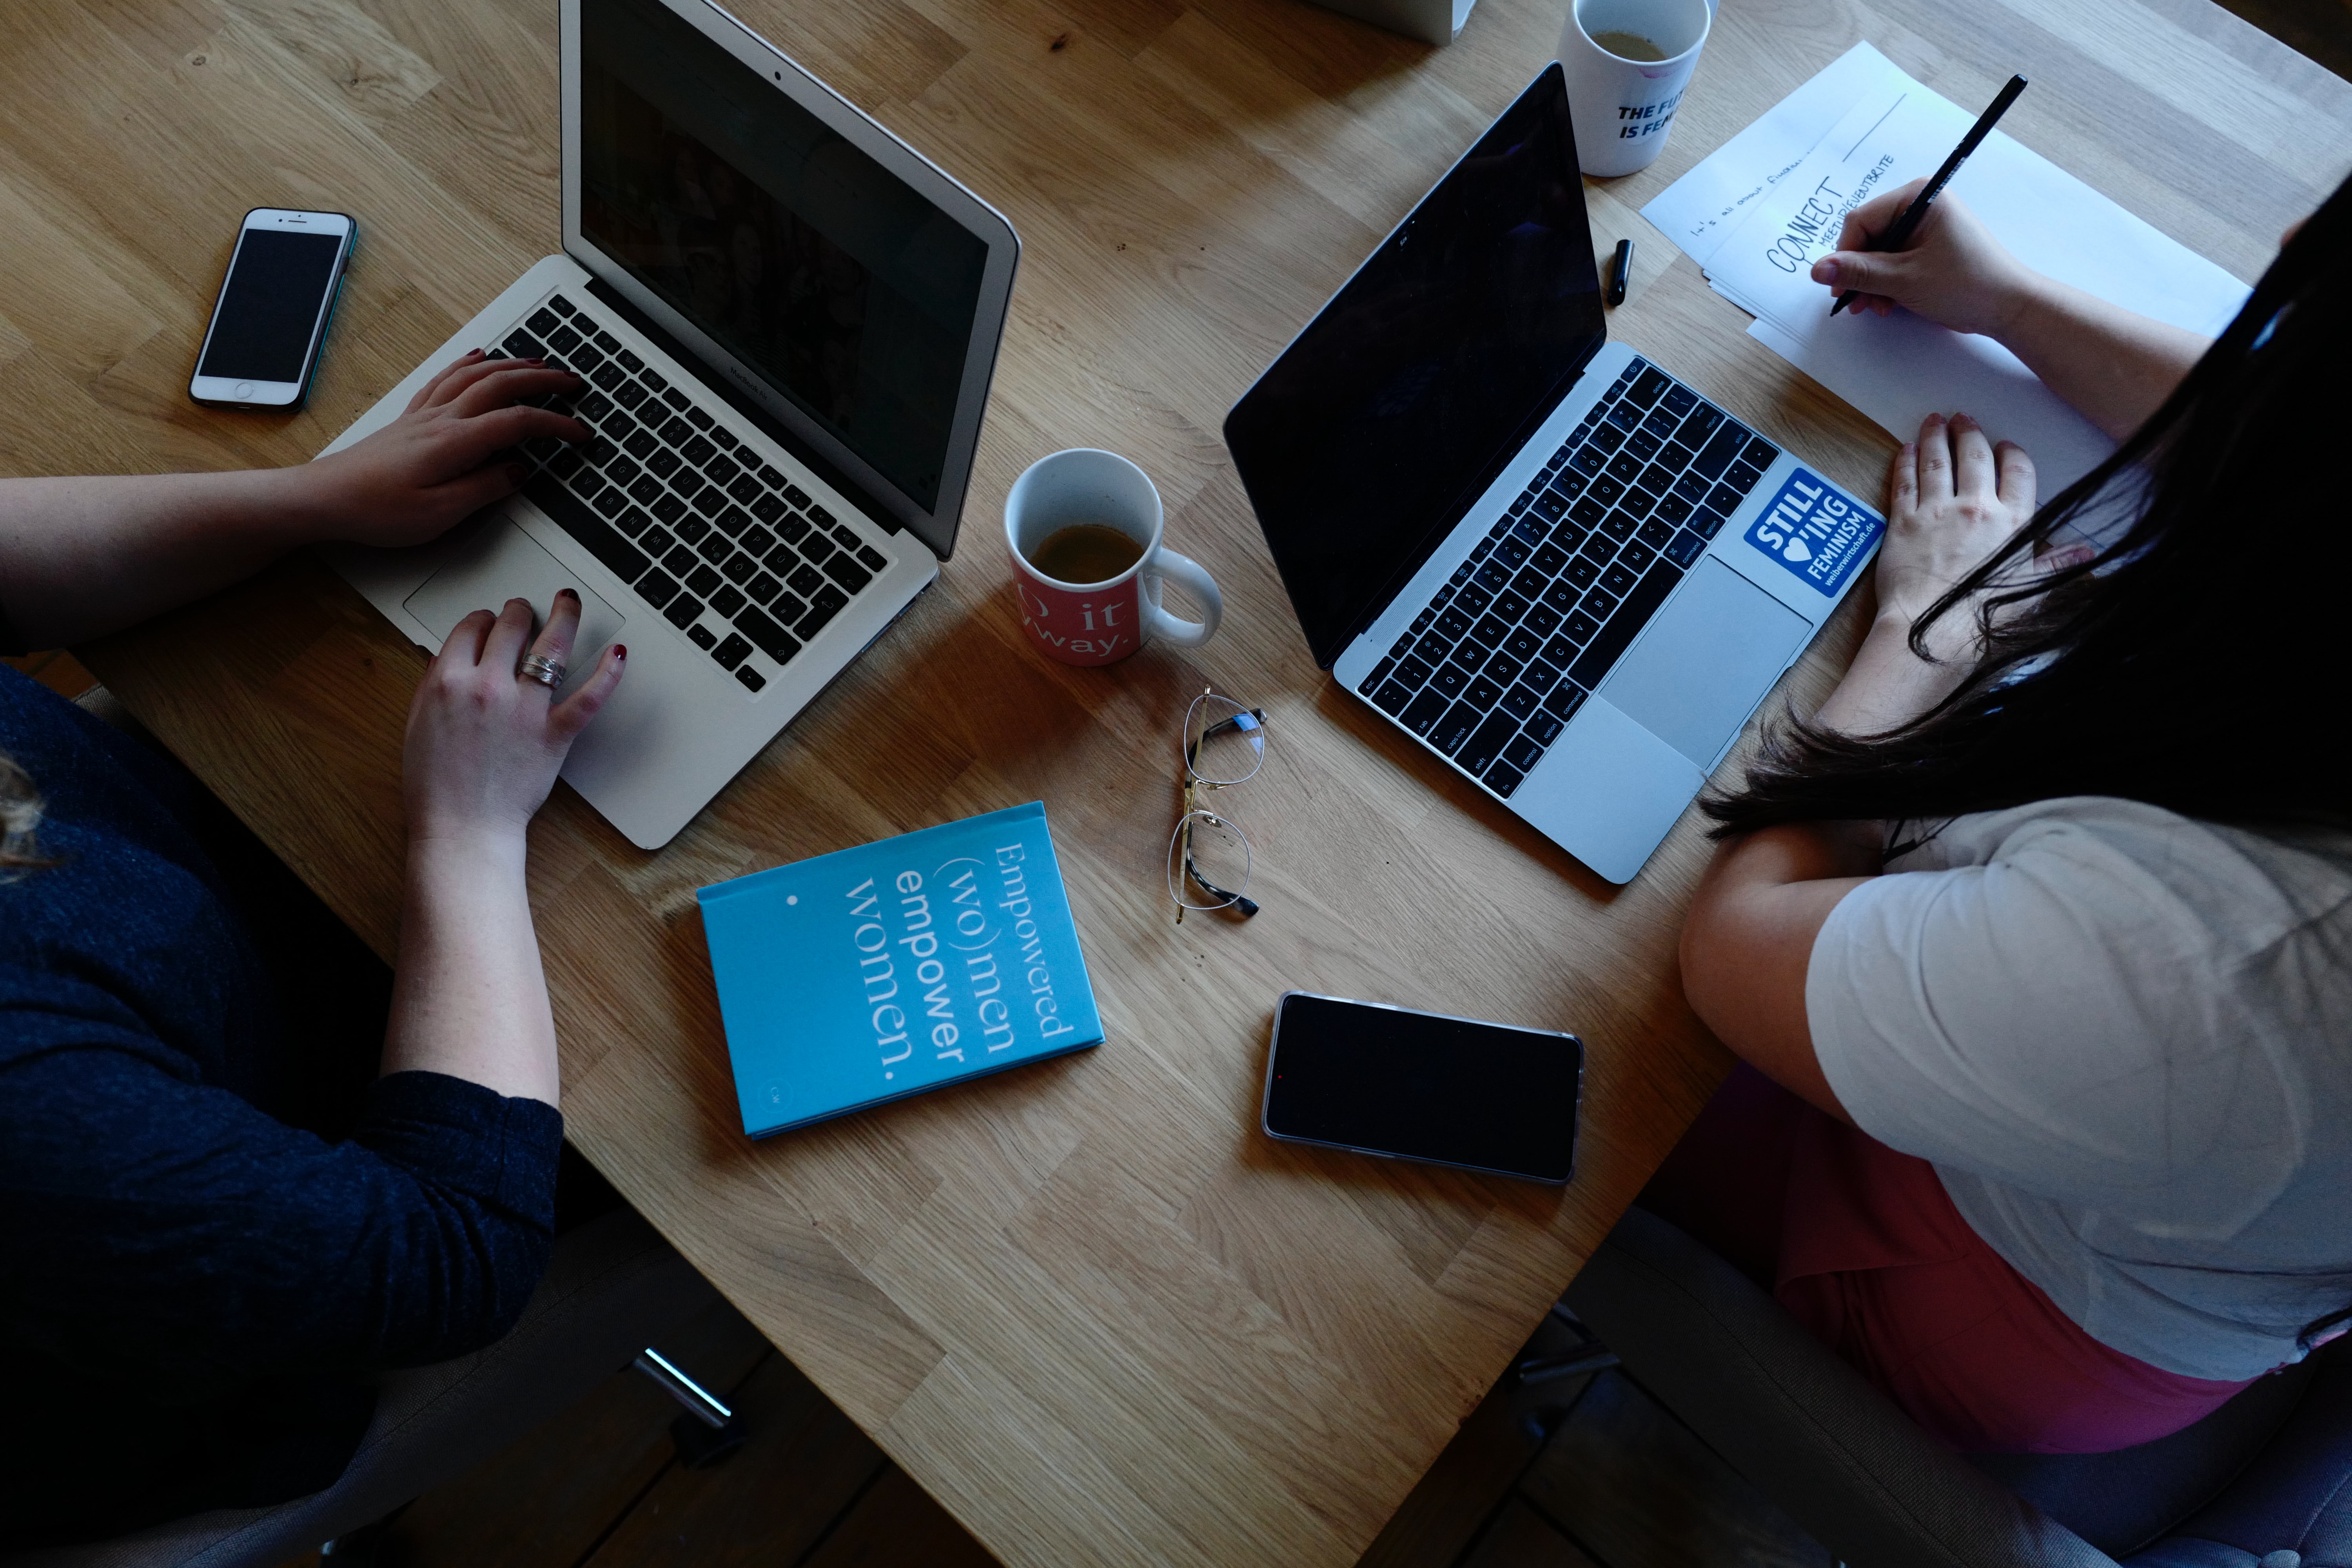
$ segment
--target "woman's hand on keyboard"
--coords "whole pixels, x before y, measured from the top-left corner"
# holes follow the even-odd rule
[[[2037,275],[2019,263],[1963,202],[1947,194],[1938,197],[1903,250],[1883,253],[1864,248],[1889,227],[1926,182],[1920,179],[1864,204],[1845,217],[1837,251],[1814,262],[1811,277],[1835,294],[1853,289],[1860,293],[1852,309],[1885,316],[1899,305],[1958,331],[2001,337],[2012,327]]]
[[[586,440],[592,433],[577,420],[525,401],[574,391],[582,383],[572,372],[546,368],[534,361],[487,360],[477,350],[434,377],[394,422],[342,451],[317,460],[300,469],[319,537],[383,546],[409,545],[432,539],[476,511],[514,491],[528,475],[528,466],[513,458],[511,449],[534,437]]]
[[[404,788],[411,837],[470,843],[517,839],[549,794],[572,743],[606,701],[621,679],[625,649],[616,644],[600,651],[588,668],[572,670],[559,701],[545,686],[517,672],[526,652],[568,665],[582,614],[577,595],[568,589],[558,595],[536,638],[532,637],[533,606],[522,599],[510,600],[499,614],[478,609],[458,623],[430,667],[413,700],[404,740]]]

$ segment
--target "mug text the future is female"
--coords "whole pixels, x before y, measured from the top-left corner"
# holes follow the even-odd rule
[[[1588,176],[1617,177],[1643,169],[1661,153],[1710,29],[1713,12],[1709,0],[1570,0],[1557,54],[1565,74],[1580,168]]]

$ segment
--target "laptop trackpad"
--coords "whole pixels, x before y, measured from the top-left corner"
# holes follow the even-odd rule
[[[626,619],[499,510],[484,517],[452,556],[404,601],[404,606],[440,644],[461,619],[477,609],[499,610],[508,599],[520,596],[529,601],[542,621],[558,590],[570,586],[582,596],[583,620],[570,664],[583,670],[616,637]]]
[[[1680,591],[1598,692],[1703,769],[1708,769],[1808,636],[1811,628],[1804,618],[1711,556],[1702,560]]]

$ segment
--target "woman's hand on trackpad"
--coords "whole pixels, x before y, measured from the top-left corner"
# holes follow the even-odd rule
[[[469,1079],[500,1093],[559,1104],[560,1068],[527,881],[528,822],[544,802],[573,741],[619,685],[625,649],[616,645],[603,650],[590,668],[566,679],[581,613],[577,595],[564,589],[534,637],[532,605],[518,597],[497,614],[478,609],[458,623],[421,683],[411,708],[404,744],[404,791],[408,818],[407,879],[392,1013],[383,1058],[385,1074],[424,1069]]]
[[[590,668],[575,672],[567,668],[582,613],[576,594],[563,590],[534,638],[532,605],[512,599],[499,614],[478,609],[458,623],[429,668],[413,700],[404,742],[404,787],[411,838],[479,843],[518,838],[548,795],[572,743],[620,683],[626,649],[618,644],[603,650]]]

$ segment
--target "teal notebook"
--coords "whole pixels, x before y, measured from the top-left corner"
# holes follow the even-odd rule
[[[698,890],[745,1131],[756,1138],[1101,1042],[1104,1037],[1041,803],[1035,802],[786,865]]]

